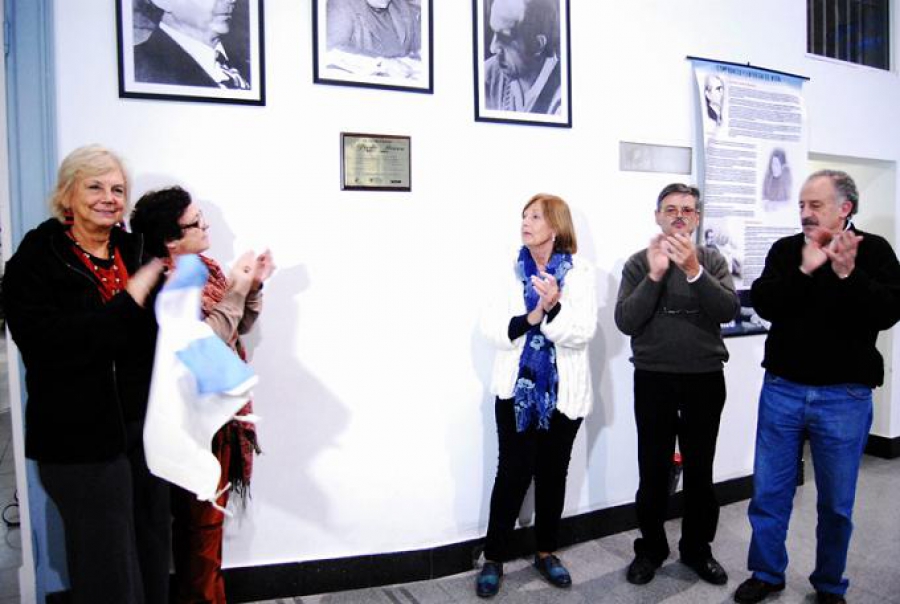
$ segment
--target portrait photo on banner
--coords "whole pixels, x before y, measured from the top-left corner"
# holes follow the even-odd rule
[[[572,126],[569,21],[569,0],[473,0],[473,36],[475,121],[507,122],[544,126],[567,127]]]
[[[312,0],[313,20],[313,67],[314,83],[389,89],[423,93],[433,93],[432,30],[432,0]]]
[[[264,35],[263,28],[263,0],[116,0],[117,18],[119,92],[120,98],[147,98],[151,99],[265,105]]]

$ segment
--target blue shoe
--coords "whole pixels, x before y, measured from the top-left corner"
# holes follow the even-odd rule
[[[495,596],[499,592],[501,580],[503,573],[503,567],[502,563],[485,561],[479,574],[476,580],[476,593],[479,597],[488,598]]]
[[[571,586],[572,582],[570,575],[557,556],[551,554],[543,558],[538,555],[535,555],[534,566],[544,577],[551,585],[561,588],[567,588]]]

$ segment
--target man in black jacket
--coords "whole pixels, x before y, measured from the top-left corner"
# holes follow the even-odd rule
[[[760,396],[754,472],[754,495],[748,511],[753,533],[748,560],[752,576],[739,587],[734,598],[738,603],[755,603],[784,588],[787,555],[785,541],[797,477],[799,455],[805,436],[810,440],[818,498],[817,555],[815,571],[809,577],[820,603],[843,603],[848,581],[843,577],[852,527],[851,519],[859,465],[872,421],[872,389],[883,383],[883,361],[875,345],[878,333],[900,321],[900,265],[889,243],[881,237],[857,230],[850,219],[858,210],[859,195],[853,179],[842,171],[824,170],[810,175],[800,193],[800,213],[803,232],[777,241],[768,253],[763,274],[752,284],[752,304],[760,316],[772,323],[766,343],[763,365],[767,372]]]

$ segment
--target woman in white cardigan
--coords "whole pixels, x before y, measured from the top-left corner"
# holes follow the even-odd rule
[[[535,483],[536,568],[554,587],[570,587],[572,578],[555,554],[571,450],[578,430],[593,403],[587,347],[595,332],[597,319],[594,270],[588,262],[576,257],[577,242],[568,205],[559,197],[540,193],[530,199],[523,210],[521,233],[523,245],[516,262],[512,263],[504,293],[495,300],[482,319],[482,331],[497,349],[491,381],[491,392],[496,396],[495,409],[499,447],[498,467],[491,498],[489,525],[485,547],[485,562],[476,580],[476,594],[488,598],[498,593],[505,560],[511,558],[509,548],[520,507],[532,479]]]

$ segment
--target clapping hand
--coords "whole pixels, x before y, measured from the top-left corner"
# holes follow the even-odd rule
[[[844,279],[848,277],[853,271],[855,267],[855,260],[858,250],[858,246],[863,237],[849,230],[845,230],[834,236],[827,247],[821,248],[831,262],[832,269],[839,278]]]
[[[234,262],[229,275],[229,281],[232,288],[245,294],[249,291],[253,282],[256,259],[253,251],[247,251]]]
[[[824,251],[824,248],[829,245],[832,239],[832,233],[827,229],[817,226],[809,231],[807,234],[806,242],[803,248],[800,269],[805,275],[810,275],[827,261],[828,257]]]
[[[542,322],[545,315],[558,303],[561,293],[556,279],[548,273],[542,271],[537,275],[531,276],[531,283],[538,294],[540,298],[538,303],[533,310],[528,313],[527,318],[530,325],[536,325]]]
[[[807,234],[807,241],[803,249],[800,270],[809,276],[829,260],[835,273],[842,279],[848,277],[855,267],[855,260],[859,243],[863,237],[851,231],[842,231],[836,234],[822,227],[816,227]]]
[[[666,239],[666,235],[660,234],[652,238],[647,250],[647,260],[649,268],[649,277],[654,281],[660,281],[668,270],[670,263],[669,257],[663,249],[663,243]]]
[[[271,251],[267,249],[263,253],[256,257],[255,261],[251,291],[257,291],[261,289],[264,283],[271,275],[274,271],[275,267]]]
[[[691,238],[684,234],[678,233],[674,235],[667,236],[661,244],[662,249],[670,261],[675,263],[689,278],[695,278],[700,269],[700,266],[696,251],[696,248]]]
[[[542,271],[539,276],[531,276],[532,284],[540,297],[540,301],[539,306],[543,309],[544,313],[549,313],[552,308],[558,303],[561,293],[556,280],[551,274]]]

